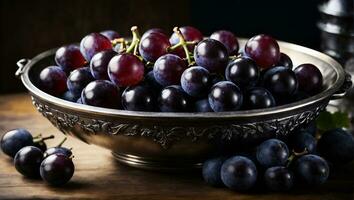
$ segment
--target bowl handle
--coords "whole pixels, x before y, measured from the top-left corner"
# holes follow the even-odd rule
[[[31,60],[29,59],[23,59],[19,60],[16,64],[18,67],[18,68],[15,73],[15,75],[17,78],[21,78],[20,77],[23,73],[25,66],[31,62]]]
[[[352,84],[351,76],[350,74],[346,72],[345,79],[345,80],[341,87],[337,92],[332,95],[331,100],[334,100],[343,98],[351,88],[353,83]]]

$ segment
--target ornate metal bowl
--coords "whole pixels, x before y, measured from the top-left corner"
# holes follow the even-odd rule
[[[63,133],[74,136],[87,143],[101,146],[111,150],[115,158],[122,163],[139,168],[173,170],[200,167],[201,162],[208,156],[221,150],[226,146],[236,147],[239,145],[262,141],[267,138],[287,136],[296,127],[314,120],[327,105],[331,99],[343,97],[346,92],[341,87],[348,84],[345,80],[345,73],[340,65],[328,56],[316,51],[300,46],[283,42],[279,42],[282,51],[290,55],[296,65],[302,63],[312,63],[319,67],[324,77],[325,89],[319,94],[304,100],[286,105],[272,108],[245,111],[210,113],[175,113],[141,112],[118,110],[95,107],[73,103],[58,98],[45,93],[37,87],[37,78],[41,70],[54,62],[53,56],[56,48],[42,53],[30,60],[24,58],[18,62],[19,69],[16,74],[21,77],[22,82],[29,91],[34,105],[38,111]],[[246,40],[241,40],[242,45]]]

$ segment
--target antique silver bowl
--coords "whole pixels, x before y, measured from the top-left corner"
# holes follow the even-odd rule
[[[32,59],[23,59],[18,62],[19,69],[16,73],[30,93],[34,105],[40,113],[65,134],[74,136],[87,143],[98,145],[111,150],[116,160],[131,166],[147,169],[172,170],[185,169],[200,167],[202,161],[214,153],[225,150],[227,146],[232,148],[274,137],[285,137],[294,129],[315,119],[328,104],[331,99],[343,97],[350,82],[341,66],[336,61],[322,53],[300,46],[284,42],[279,42],[281,50],[287,54],[293,59],[295,66],[302,63],[312,63],[319,67],[324,77],[324,91],[310,98],[286,105],[272,108],[243,111],[211,113],[178,113],[140,112],[109,109],[72,103],[50,95],[40,90],[37,86],[37,78],[42,68],[55,63],[53,56],[56,48],[40,54]],[[241,46],[247,40],[241,39]]]

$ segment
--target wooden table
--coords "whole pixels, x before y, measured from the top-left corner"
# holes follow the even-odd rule
[[[176,199],[221,199],[225,200],[230,199],[251,199],[264,200],[268,199],[295,200],[306,199],[311,200],[354,199],[354,163],[348,166],[342,168],[331,174],[331,179],[327,183],[316,189],[295,189],[289,193],[280,194],[261,191],[245,194],[234,192],[224,188],[213,188],[206,185],[203,181],[199,171],[182,174],[172,174],[138,170],[124,166],[116,162],[112,157],[110,152],[101,148],[83,143],[74,138],[70,138],[64,145],[72,148],[75,155],[74,162],[76,168],[75,173],[71,181],[63,187],[59,188],[50,187],[39,180],[32,180],[22,177],[15,169],[11,160],[1,152],[0,155],[0,199],[30,199],[34,198],[45,199],[159,199],[169,200]],[[36,111],[32,105],[28,94],[17,94],[11,95],[0,96],[0,136],[7,130],[22,127],[28,129],[34,134],[42,133],[44,135],[54,134],[56,138],[48,142],[49,147],[56,144],[65,137]]]

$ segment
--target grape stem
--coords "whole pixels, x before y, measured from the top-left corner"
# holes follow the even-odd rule
[[[37,137],[32,141],[35,143],[42,142],[49,139],[53,139],[54,137],[54,135],[51,135],[46,137],[42,137],[41,135],[41,134],[37,136],[39,137]]]
[[[136,55],[137,55],[137,49],[140,42],[140,35],[138,31],[138,27],[137,26],[133,26],[131,29],[132,33],[133,36],[132,41],[129,47],[127,48],[126,53],[131,53],[133,50],[133,54]]]
[[[189,55],[188,45],[187,47],[188,43],[188,41],[187,43],[179,28],[178,27],[174,27],[173,31],[175,32],[179,39],[179,43],[171,47],[170,50],[172,50],[178,48],[180,46],[182,46],[184,50],[189,66],[190,65],[192,64],[192,60],[190,54]],[[180,45],[176,47],[175,47],[176,45]]]
[[[67,139],[67,137],[65,137],[57,146],[57,147],[61,147]]]
[[[286,166],[289,167],[290,165],[296,157],[299,157],[303,155],[308,154],[308,151],[306,147],[304,150],[305,151],[299,152],[295,152],[295,150],[293,150],[291,155],[289,157],[287,161]]]

